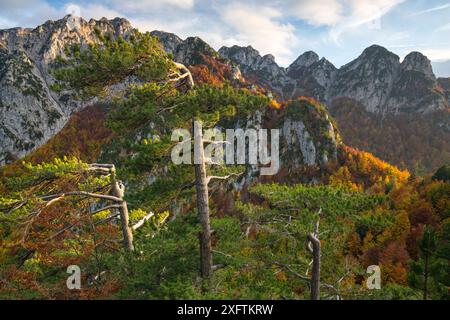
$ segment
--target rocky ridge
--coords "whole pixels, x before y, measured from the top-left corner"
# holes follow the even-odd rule
[[[245,77],[254,78],[262,85],[272,90],[284,99],[291,99],[300,96],[308,96],[330,105],[337,98],[350,98],[361,104],[369,112],[381,114],[397,114],[403,112],[415,112],[424,113],[437,110],[443,110],[449,106],[445,95],[439,91],[439,84],[432,70],[431,63],[425,56],[418,52],[412,52],[400,63],[399,57],[381,46],[374,45],[364,50],[358,58],[338,69],[330,62],[324,58],[320,59],[318,55],[311,51],[305,53],[300,56],[287,68],[280,67],[274,62],[262,64],[259,62],[269,60],[260,56],[256,50],[250,47],[223,47],[218,51],[221,55],[234,61],[241,69]]]
[[[312,97],[331,106],[335,100],[342,98],[354,100],[367,111],[374,114],[428,113],[449,108],[450,87],[448,79],[435,79],[429,59],[417,52],[410,53],[401,63],[399,57],[382,47],[375,45],[368,48],[356,59],[338,69],[330,62],[311,51],[303,53],[287,68],[279,67],[271,54],[262,56],[253,47],[222,47],[218,52],[198,37],[190,37],[184,40],[173,34],[155,30],[151,35],[158,36],[165,50],[173,55],[174,60],[190,66],[193,73],[209,72],[205,81],[213,79],[242,82],[259,85],[273,92],[278,98],[286,100],[303,96]],[[0,164],[19,158],[45,142],[62,128],[72,113],[88,104],[71,100],[68,92],[55,92],[51,90],[54,80],[50,72],[54,58],[63,54],[66,46],[74,43],[84,45],[99,42],[98,34],[108,33],[114,37],[121,36],[126,37],[134,30],[128,21],[120,18],[85,21],[77,17],[67,16],[57,21],[49,21],[34,29],[24,29],[18,28],[0,31]],[[296,124],[297,131],[302,129]]]
[[[43,144],[64,126],[73,112],[86,104],[72,100],[67,92],[58,93],[51,90],[54,80],[50,71],[53,62],[59,55],[63,56],[66,45],[77,44],[83,46],[99,42],[98,34],[110,34],[115,37],[121,35],[126,37],[133,29],[127,20],[119,18],[112,20],[104,19],[87,21],[69,15],[58,21],[49,21],[34,29],[27,29],[17,28],[0,31],[0,164],[23,156],[35,148]]]

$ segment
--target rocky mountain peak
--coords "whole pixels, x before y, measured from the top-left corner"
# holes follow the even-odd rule
[[[315,63],[319,61],[319,57],[315,52],[311,51],[306,51],[308,52],[305,52],[301,55],[288,67],[288,71],[294,69],[303,68],[308,67]]]
[[[410,52],[404,59],[401,65],[403,70],[410,70],[419,72],[424,74],[431,78],[435,78],[432,68],[431,62],[426,56],[419,52]]]
[[[153,36],[157,36],[163,46],[165,51],[172,54],[175,61],[188,65],[200,64],[203,60],[202,55],[214,57],[218,56],[218,53],[207,43],[198,37],[189,37],[183,40],[175,34],[162,31],[152,31],[151,34]]]
[[[357,59],[378,59],[383,58],[388,59],[395,60],[399,61],[400,60],[399,56],[390,51],[384,47],[374,44],[365,49],[362,53]]]
[[[237,64],[242,72],[244,73],[244,77],[255,80],[259,84],[272,90],[280,96],[285,97],[284,90],[291,81],[286,74],[286,70],[277,64],[273,55],[269,54],[261,56],[260,53],[251,46],[243,47],[237,45],[230,47],[223,47],[219,49],[219,53],[222,57],[230,60]]]
[[[178,46],[184,41],[176,35],[172,33],[156,30],[151,32],[151,35],[154,36],[158,37],[158,38],[163,45],[165,51],[173,54]]]
[[[220,48],[218,52],[222,56],[231,60],[238,64],[242,68],[247,69],[257,70],[259,65],[263,59],[259,52],[251,46],[244,47],[235,45],[231,47],[224,47]],[[275,63],[273,58],[271,62]],[[270,58],[265,60],[271,60]]]
[[[83,106],[83,103],[70,99],[66,92],[55,92],[50,89],[54,81],[50,71],[50,67],[56,57],[64,55],[64,49],[69,45],[78,44],[82,46],[93,43],[99,43],[98,33],[106,33],[116,37],[120,36],[127,38],[134,30],[128,20],[122,18],[93,20],[88,21],[68,14],[62,19],[54,21],[50,20],[33,29],[27,29],[17,28],[0,31],[0,116],[0,164],[24,155],[33,149],[44,143],[64,126],[72,112]]]

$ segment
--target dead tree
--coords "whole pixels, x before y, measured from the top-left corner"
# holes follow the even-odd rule
[[[195,177],[196,183],[197,203],[199,221],[203,231],[199,232],[200,249],[200,270],[202,277],[208,278],[212,272],[212,254],[211,235],[208,188],[208,179],[206,171],[206,167],[203,144],[202,129],[195,120],[193,125],[194,133],[194,137],[195,141],[194,146],[194,153],[197,159],[195,166]]]
[[[117,210],[117,212],[112,214],[107,218],[97,222],[96,224],[104,223],[112,220],[117,217],[120,217],[124,248],[128,251],[134,251],[132,229],[129,225],[129,217],[127,204],[124,198],[125,187],[121,181],[117,180],[115,166],[112,164],[90,164],[87,169],[88,171],[103,175],[109,175],[111,179],[111,190],[109,194],[103,194],[77,190],[78,191],[70,191],[42,196],[36,197],[44,204],[34,211],[29,222],[27,222],[24,234],[22,238],[22,243],[26,239],[34,219],[42,213],[44,209],[61,200],[71,197],[81,197],[92,198],[111,202],[114,204],[109,204],[90,213],[90,214],[94,215],[107,210]],[[74,226],[72,225],[59,231],[48,239],[46,240],[50,240],[61,234],[72,227]],[[18,209],[28,202],[28,200],[26,200],[11,210],[11,212]]]
[[[310,283],[311,296],[311,300],[320,300],[320,274],[321,252],[321,246],[319,238],[319,219],[315,225],[314,232],[307,235],[308,245],[307,244],[308,251],[312,254],[313,258],[312,263],[312,273]]]
[[[200,272],[202,277],[206,278],[210,277],[213,271],[212,247],[211,240],[212,232],[210,223],[209,194],[208,186],[210,181],[214,179],[225,180],[237,174],[234,174],[223,177],[219,176],[208,176],[206,168],[207,161],[204,154],[204,143],[226,143],[222,142],[205,141],[203,137],[201,124],[192,117],[192,129],[194,138],[195,178],[195,183],[197,198],[197,203],[198,217],[202,230],[199,234],[200,260]],[[174,63],[177,70],[176,77],[170,80],[178,83],[176,87],[184,86],[189,90],[195,87],[192,75],[188,68],[179,63]]]

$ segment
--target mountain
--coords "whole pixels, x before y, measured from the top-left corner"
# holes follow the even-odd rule
[[[252,52],[252,60],[246,59],[249,47],[220,48],[219,53],[237,63],[246,79],[250,79],[272,91],[281,99],[293,99],[300,96],[308,96],[328,105],[330,112],[335,119],[345,142],[353,146],[373,153],[384,160],[420,173],[433,171],[450,160],[450,138],[449,79],[437,79],[433,72],[431,62],[420,52],[410,52],[401,63],[399,57],[381,46],[373,45],[363,51],[359,57],[338,69],[330,62],[324,58],[320,59],[316,53],[309,51],[302,54],[287,68],[279,67],[274,61],[269,68],[262,69],[260,65],[251,61],[261,61],[262,57],[256,51]]]
[[[329,98],[329,93],[330,87],[333,82],[337,70],[335,66],[325,58],[319,59],[318,55],[312,51],[308,51],[299,56],[286,70],[288,77],[294,80],[292,87],[288,91],[290,97],[305,96],[314,97],[320,101],[327,101]]]
[[[344,97],[349,98],[361,104],[369,112],[383,114],[387,113],[416,112],[423,113],[445,109],[448,105],[445,97],[438,89],[438,82],[432,71],[431,62],[419,52],[412,52],[400,63],[399,57],[381,46],[374,45],[364,50],[358,58],[338,69],[325,58],[320,59],[316,53],[309,51],[302,54],[287,68],[280,67],[268,55],[261,57],[257,51],[250,47],[222,47],[218,52],[223,56],[237,63],[247,78],[252,79],[256,76],[256,81],[279,94],[284,100],[304,95],[312,97],[331,106],[333,100]]]
[[[119,18],[112,20],[103,19],[86,21],[69,15],[58,21],[48,21],[44,24],[34,29],[27,29],[17,28],[0,31],[0,164],[22,157],[35,148],[46,142],[65,125],[72,113],[86,104],[71,100],[67,92],[57,93],[51,89],[54,82],[50,69],[58,56],[63,55],[67,45],[77,44],[85,46],[91,43],[98,43],[100,33],[126,37],[133,29],[127,20]]]
[[[136,31],[121,19],[86,22],[68,17],[58,22],[49,22],[44,37],[55,53],[47,62],[33,50],[9,51],[2,41],[8,59],[4,59],[4,93],[14,92],[1,101],[9,104],[10,116],[2,105],[2,121],[15,119],[18,111],[24,119],[32,119],[45,105],[39,100],[19,100],[28,94],[19,90],[31,88],[41,97],[46,94],[67,116],[59,118],[64,127],[39,147],[27,152],[25,158],[0,167],[0,299],[202,299],[206,298],[241,299],[417,299],[422,292],[431,299],[445,299],[448,295],[448,278],[444,268],[430,268],[448,264],[448,173],[445,166],[432,177],[416,177],[369,154],[346,145],[331,114],[348,110],[349,118],[338,116],[341,125],[350,122],[360,137],[362,128],[368,128],[365,140],[373,147],[377,132],[406,157],[417,151],[418,144],[411,140],[407,150],[396,139],[407,139],[416,132],[425,137],[436,148],[435,136],[443,154],[446,141],[433,126],[446,126],[445,118],[433,110],[399,107],[393,112],[365,107],[362,103],[343,96],[333,98],[331,108],[310,97],[296,95],[319,95],[319,99],[330,100],[338,76],[355,82],[341,91],[388,105],[390,94],[398,84],[400,92],[416,89],[416,72],[427,85],[434,80],[423,56],[414,54],[394,70],[397,58],[377,47],[366,49],[365,57],[338,70],[328,61],[311,52],[304,53],[288,69],[279,69],[271,56],[258,57],[256,50],[249,48],[245,54],[225,52],[251,64],[247,69],[217,52],[198,37],[182,38],[156,30],[153,34],[161,39],[161,44]],[[185,143],[194,119],[203,120],[204,125],[218,129],[250,129],[248,145],[258,152],[260,162],[275,166],[279,146],[280,169],[275,175],[259,176],[260,164],[214,166],[207,161],[212,146],[222,145],[224,139],[215,131],[210,139],[194,129],[195,136],[205,140],[193,144],[201,161],[196,167],[191,164],[190,139]],[[369,290],[360,271],[374,265],[382,267],[382,289]],[[174,133],[182,135],[183,165],[175,164]],[[70,89],[80,88],[98,98],[78,104]],[[279,129],[251,146],[251,136],[262,128]],[[172,63],[171,59],[187,64],[196,81],[186,81],[186,68]],[[276,94],[278,101],[268,92],[270,81],[276,81],[282,90]],[[430,117],[430,127],[415,128],[414,119]],[[388,124],[404,117],[406,126],[397,131]],[[425,257],[420,244],[432,238],[434,244]],[[439,94],[445,95],[449,82],[436,80]],[[83,270],[81,279],[77,273],[67,275],[67,265]],[[40,123],[42,130],[57,130],[55,123]],[[40,86],[26,86],[34,76],[39,78]],[[80,36],[71,48],[64,48],[76,35]],[[52,76],[52,67],[60,68],[55,82]],[[48,40],[55,31],[62,42]],[[357,82],[357,72],[370,80]],[[98,41],[99,45],[87,47],[80,53],[79,48]],[[270,161],[263,145],[270,144]],[[73,281],[83,284],[76,290],[72,290]],[[8,81],[20,81],[13,90]],[[247,147],[245,136],[237,145]],[[8,39],[14,39],[14,31],[8,30]],[[373,130],[379,122],[384,130]],[[424,289],[422,279],[431,284]],[[26,37],[17,36],[22,44]],[[421,272],[429,266],[430,273]]]
[[[284,69],[279,67],[276,63],[273,55],[260,56],[258,51],[251,46],[243,47],[234,46],[229,48],[223,47],[218,51],[220,55],[236,63],[247,80],[258,84],[274,91],[282,96],[285,88],[289,84],[289,80]]]
[[[199,37],[189,37],[183,40],[174,34],[162,31],[154,31],[150,34],[158,38],[163,45],[165,51],[169,53],[173,56],[173,60],[177,62],[182,63],[189,67],[197,81],[204,82],[220,82],[225,81],[238,82],[242,80],[242,75],[239,69],[231,61],[220,56],[215,50]]]
[[[279,102],[303,96],[312,98],[327,105],[331,114],[335,118],[344,140],[354,146],[373,153],[383,159],[412,170],[419,164],[428,172],[447,162],[450,154],[449,103],[450,92],[448,79],[436,79],[429,60],[419,52],[412,52],[401,62],[399,57],[381,46],[374,45],[364,50],[359,57],[340,68],[336,68],[331,62],[311,51],[303,53],[287,68],[279,67],[271,54],[262,56],[251,46],[243,47],[237,46],[223,47],[217,52],[199,37],[189,37],[183,40],[174,34],[161,31],[153,31],[152,35],[157,36],[165,49],[175,60],[188,66],[197,83],[220,83],[229,82],[238,87],[255,88],[268,94],[272,93]],[[23,29],[19,28],[0,31],[0,143],[0,164],[20,158],[44,143],[62,128],[73,112],[96,101],[82,103],[72,100],[68,92],[53,91],[54,81],[50,71],[56,58],[64,53],[65,46],[78,43],[83,46],[98,42],[99,33],[107,33],[114,37],[122,36],[126,38],[133,29],[129,21],[119,18],[86,21],[70,16],[57,21],[49,21],[34,29]],[[396,143],[386,140],[389,135]]]

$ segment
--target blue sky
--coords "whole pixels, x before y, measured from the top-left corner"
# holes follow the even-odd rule
[[[428,56],[440,76],[450,76],[450,0],[283,0],[251,0],[247,1],[229,0],[88,0],[0,0],[0,28],[21,27],[34,27],[50,19],[58,19],[68,13],[74,13],[87,19],[104,17],[113,18],[117,16],[128,18],[141,31],[161,30],[173,32],[183,38],[198,35],[217,49],[224,45],[251,45],[263,54],[272,53],[280,65],[287,66],[304,51],[312,50],[325,57],[339,67],[357,57],[363,49],[373,44],[379,44],[399,55],[401,59],[410,51],[419,51]]]

